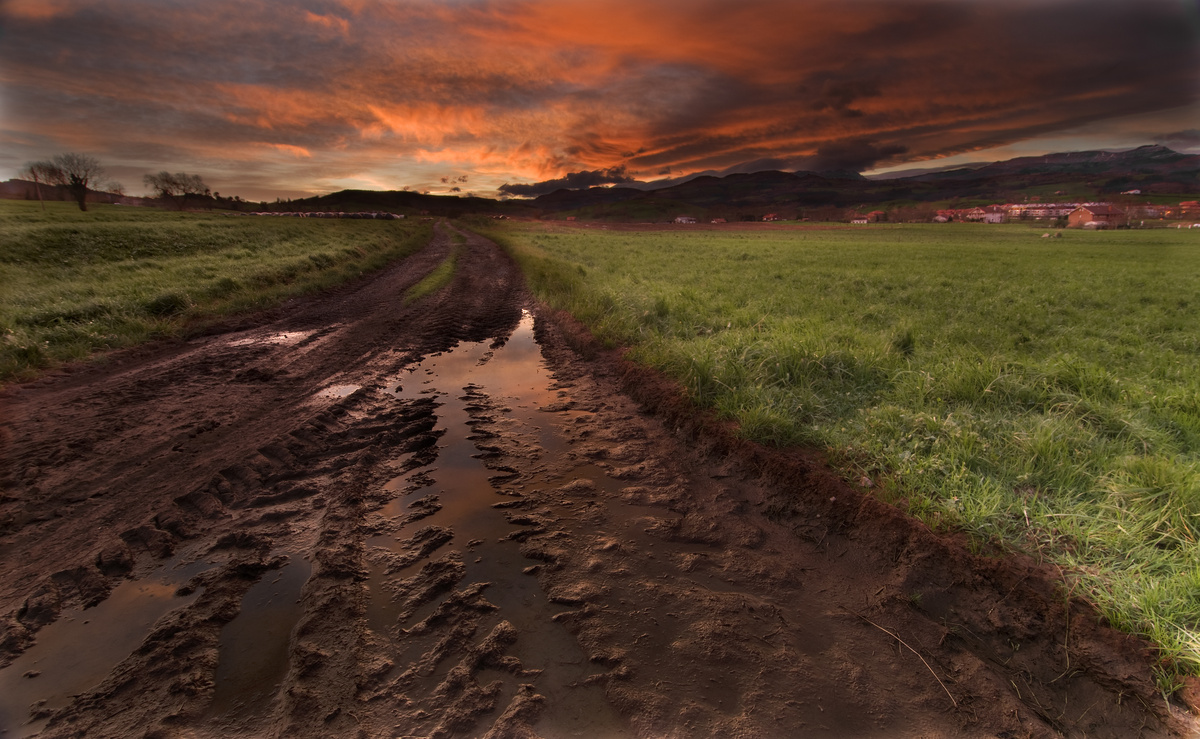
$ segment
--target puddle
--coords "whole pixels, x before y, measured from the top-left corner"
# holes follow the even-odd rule
[[[484,634],[501,619],[511,622],[520,636],[510,651],[528,669],[544,670],[534,685],[547,700],[535,728],[541,735],[561,737],[615,737],[628,735],[624,722],[613,712],[600,687],[583,685],[586,679],[607,669],[588,661],[575,638],[552,617],[572,608],[550,603],[536,578],[522,571],[532,563],[520,554],[518,542],[503,539],[521,527],[509,522],[504,512],[491,506],[508,498],[499,494],[493,480],[504,472],[485,467],[475,440],[477,422],[470,411],[513,425],[503,435],[524,435],[549,458],[560,462],[570,445],[559,428],[585,412],[565,408],[533,338],[532,319],[527,314],[503,346],[492,349],[489,343],[465,344],[426,359],[385,390],[407,400],[436,396],[439,429],[438,458],[432,465],[407,471],[386,483],[384,489],[397,494],[379,513],[392,519],[409,515],[412,502],[427,495],[436,495],[443,509],[390,533],[368,539],[367,545],[401,551],[399,543],[431,524],[453,530],[453,537],[431,556],[454,550],[460,551],[467,572],[459,587],[478,582],[491,583],[484,595],[499,611],[479,627]],[[713,546],[665,541],[646,529],[680,518],[662,506],[638,505],[623,500],[620,492],[631,484],[608,475],[608,468],[582,460],[574,468],[516,486],[525,493],[556,488],[576,480],[588,480],[598,488],[597,501],[608,501],[606,516],[623,540],[645,555],[644,570],[648,577],[687,578],[699,588],[722,592],[730,587],[704,566],[681,576],[678,554],[711,554]],[[436,609],[439,600],[423,605],[406,623],[396,624],[398,608],[383,584],[383,566],[372,566],[369,579],[368,623],[380,636],[395,633],[396,627],[408,628]],[[662,629],[648,628],[650,638],[666,646],[676,637],[667,618]],[[505,672],[486,675],[504,683],[504,695],[513,695],[520,681]],[[416,574],[427,560],[421,560],[390,576],[401,578]],[[713,706],[729,697],[714,695]],[[421,487],[404,495],[417,482]]]
[[[289,563],[279,570],[267,572],[243,597],[239,615],[223,627],[219,639],[219,653],[213,702],[208,713],[216,717],[245,717],[258,715],[268,706],[289,667],[289,649],[291,633],[301,615],[300,592],[311,572],[311,563],[299,556],[291,555]]]
[[[312,335],[316,331],[292,331],[288,332],[277,332],[264,336],[252,336],[228,342],[228,346],[235,347],[257,345],[292,345],[300,342]]]
[[[384,486],[387,490],[400,491],[409,485],[412,475],[427,474],[434,483],[421,489],[421,495],[436,494],[443,509],[433,517],[420,520],[393,535],[371,538],[367,546],[392,546],[419,528],[432,523],[453,528],[455,538],[448,544],[462,549],[471,540],[495,541],[515,529],[491,505],[502,500],[490,480],[505,473],[487,468],[477,457],[479,451],[470,437],[476,433],[468,407],[476,401],[465,388],[477,387],[497,409],[488,413],[515,416],[517,409],[532,416],[534,409],[556,399],[555,393],[547,388],[551,381],[533,337],[532,317],[527,313],[505,345],[493,350],[488,342],[463,344],[453,350],[432,356],[416,366],[394,391],[399,398],[415,399],[437,393],[439,427],[446,431],[439,441],[438,459],[432,467],[415,469],[395,478]],[[413,495],[390,501],[381,512],[389,517],[406,514]],[[547,418],[525,423],[541,437],[554,432]]]
[[[551,617],[570,608],[550,603],[535,577],[523,572],[532,562],[521,555],[518,542],[502,539],[519,528],[491,505],[504,500],[492,482],[506,473],[486,467],[474,442],[476,421],[470,411],[516,422],[515,433],[526,433],[548,456],[561,457],[568,444],[554,426],[561,418],[541,409],[560,400],[533,336],[533,319],[527,312],[505,344],[493,349],[490,342],[462,344],[450,351],[431,356],[386,389],[403,399],[437,396],[439,428],[445,431],[438,443],[438,458],[433,465],[402,474],[385,485],[386,490],[403,491],[419,473],[433,482],[391,502],[380,511],[388,517],[405,516],[413,499],[436,494],[443,509],[389,534],[371,538],[366,545],[392,548],[421,528],[432,525],[452,528],[454,538],[437,551],[460,550],[467,572],[459,587],[478,582],[490,583],[484,596],[499,608],[494,617],[479,626],[484,634],[502,619],[511,622],[520,636],[510,650],[526,669],[544,670],[534,683],[547,700],[535,728],[541,735],[561,737],[614,737],[628,734],[623,722],[612,710],[599,686],[584,686],[585,678],[606,670],[589,662],[572,635]],[[373,568],[368,582],[371,596],[367,620],[384,637],[395,628],[397,609],[383,583],[382,568]],[[480,680],[500,680],[511,697],[521,681],[506,672],[489,673]],[[419,621],[423,614],[419,609],[403,628]],[[397,574],[402,577],[416,572],[422,563]],[[487,409],[470,406],[486,400]]]
[[[174,595],[179,586],[210,565],[201,561],[184,566],[165,565],[143,579],[123,582],[115,588],[106,599],[92,609],[66,609],[58,620],[36,632],[36,643],[6,668],[0,669],[0,737],[23,737],[35,734],[44,726],[45,720],[26,724],[31,704],[45,700],[45,708],[56,709],[69,705],[72,697],[101,683],[115,667],[139,646],[158,620],[169,612],[191,604],[201,594],[199,590],[181,598]],[[37,673],[36,677],[24,677],[29,673]]]

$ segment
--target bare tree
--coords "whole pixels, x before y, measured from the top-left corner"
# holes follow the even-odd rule
[[[86,211],[86,199],[90,184],[105,176],[105,170],[98,160],[91,156],[75,153],[58,154],[49,162],[34,163],[40,165],[49,165],[49,169],[43,171],[49,183],[66,186],[78,203],[81,210]]]
[[[52,184],[57,184],[61,181],[65,181],[65,177],[56,165],[50,161],[29,162],[19,175],[23,177],[29,177],[35,184],[35,189],[44,212],[45,208],[41,187],[41,183]]]
[[[158,197],[169,201],[173,201],[179,210],[183,210],[189,198],[194,197],[208,197],[212,193],[200,175],[183,173],[170,173],[163,171],[156,174],[148,174],[143,177],[145,185],[155,191]]]

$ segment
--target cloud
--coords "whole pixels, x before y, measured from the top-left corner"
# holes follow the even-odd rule
[[[1200,129],[1189,129],[1161,135],[1155,138],[1156,142],[1176,149],[1195,149],[1200,148]]]
[[[628,176],[624,167],[617,167],[606,170],[585,171],[569,173],[565,177],[529,184],[503,184],[498,189],[501,194],[514,196],[531,197],[550,193],[562,189],[585,189],[599,185],[631,183],[637,181],[632,177]]]
[[[343,18],[332,15],[322,15],[314,13],[310,11],[305,11],[304,16],[307,21],[343,36],[349,35],[350,26],[349,21]]]
[[[819,146],[813,155],[802,158],[795,163],[798,169],[817,172],[844,171],[860,172],[874,168],[882,161],[894,158],[907,152],[907,147],[897,144],[881,144],[862,138],[830,142]]]
[[[267,145],[279,151],[290,155],[297,158],[311,158],[312,154],[309,150],[303,147],[286,144],[274,143]]]
[[[1127,115],[1177,108],[1200,99],[1200,45],[1178,0],[1145,0],[1135,3],[1070,0],[1013,0],[1002,4],[963,0],[613,0],[299,0],[285,10],[272,0],[212,0],[208,2],[113,0],[0,0],[0,92],[6,141],[21,142],[7,155],[15,161],[44,158],[57,150],[88,151],[116,166],[189,171],[253,172],[257,188],[274,176],[280,189],[316,188],[345,174],[424,189],[447,171],[471,173],[472,191],[563,186],[620,170],[622,176],[778,169],[856,169],[994,148]],[[1189,141],[1187,123],[1147,127],[1146,131],[1178,131],[1180,147]]]
[[[821,82],[812,106],[815,111],[833,110],[845,117],[854,117],[863,116],[862,112],[850,107],[855,102],[861,99],[878,97],[882,95],[878,80],[867,78],[851,78],[837,79],[826,76]]]
[[[62,15],[69,14],[74,8],[75,3],[70,0],[5,0],[0,10],[6,15],[16,18],[31,20],[45,21]]]

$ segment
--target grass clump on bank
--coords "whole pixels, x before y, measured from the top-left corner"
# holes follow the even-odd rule
[[[34,203],[0,200],[0,358],[0,381],[30,377],[38,370],[61,361],[84,358],[95,351],[131,345],[156,337],[179,334],[186,326],[225,315],[272,306],[296,295],[329,287],[419,250],[432,235],[429,224],[394,221],[276,218],[169,212],[139,208],[99,205],[84,214],[64,203],[48,203],[45,213]]]
[[[764,231],[604,231],[515,223],[490,229],[517,256],[540,298],[581,318],[602,340],[631,346],[634,357],[680,380],[696,402],[738,422],[746,437],[772,444],[814,444],[827,448],[849,478],[872,475],[883,498],[898,502],[932,525],[967,530],[980,542],[995,541],[1062,565],[1076,593],[1085,593],[1114,625],[1153,638],[1177,672],[1200,673],[1200,365],[1200,237],[1183,230],[1072,232],[1052,241],[1026,226],[930,225]]]
[[[459,233],[454,233],[452,237],[455,245],[451,252],[443,262],[418,283],[410,288],[404,296],[404,304],[409,305],[430,294],[434,293],[449,284],[455,273],[461,248],[466,239]]]

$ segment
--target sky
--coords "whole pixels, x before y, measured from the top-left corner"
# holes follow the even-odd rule
[[[1200,0],[292,0],[0,0],[0,180],[15,177],[27,163],[67,151],[94,155],[131,195],[144,192],[143,175],[164,170],[200,174],[214,191],[255,200],[302,197],[350,188],[527,197],[559,187],[667,180],[694,174],[787,170],[883,172],[1083,149],[1125,149],[1153,143],[1200,154]]]

